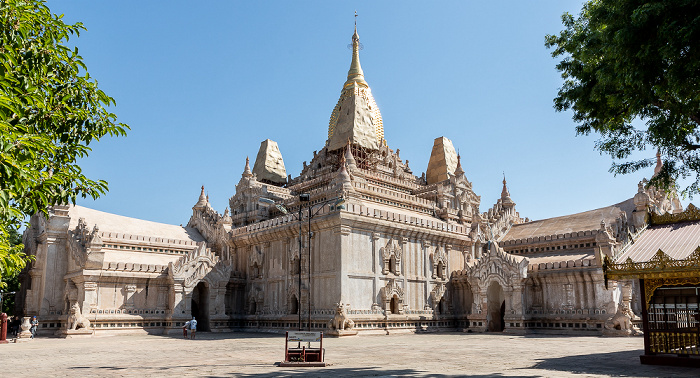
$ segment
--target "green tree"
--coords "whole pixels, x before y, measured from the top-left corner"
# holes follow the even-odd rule
[[[586,2],[578,18],[567,13],[561,17],[565,28],[559,35],[546,35],[546,46],[553,49],[551,56],[563,58],[556,66],[565,80],[554,101],[556,111],[572,110],[578,134],[587,135],[593,131],[600,135],[595,148],[613,158],[611,172],[622,174],[630,173],[654,164],[654,158],[638,160],[629,159],[633,152],[648,149],[661,152],[664,160],[662,171],[651,182],[666,188],[674,187],[676,178],[694,176],[696,180],[683,190],[688,194],[698,193],[700,186],[700,55],[700,2],[696,0],[594,0]]]
[[[15,274],[11,276],[3,276],[4,284],[0,291],[5,292],[19,292],[20,286],[19,275],[19,271],[15,269]],[[2,307],[0,312],[5,312],[10,316],[14,315],[15,295],[7,295],[2,298]],[[8,231],[10,245],[22,247],[22,236],[16,230],[12,229]],[[21,253],[21,249],[17,252]],[[32,258],[33,256],[28,257]]]
[[[45,212],[51,205],[74,202],[77,197],[98,197],[107,191],[107,182],[86,178],[77,163],[78,159],[86,157],[90,151],[90,144],[105,136],[126,135],[127,125],[116,122],[116,116],[106,109],[116,102],[101,90],[90,76],[77,48],[72,49],[66,46],[71,36],[79,36],[80,31],[86,30],[81,23],[67,25],[40,0],[0,0],[0,231],[0,283],[5,277],[12,276],[26,264],[27,257],[22,255],[20,247],[10,245],[11,230],[18,230],[30,214]]]

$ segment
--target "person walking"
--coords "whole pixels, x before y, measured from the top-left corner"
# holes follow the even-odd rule
[[[31,339],[33,339],[36,335],[38,327],[38,323],[39,324],[36,316],[33,316],[33,317],[30,323],[31,326],[30,331],[31,335]]]
[[[186,340],[187,336],[187,330],[190,326],[190,321],[188,321],[184,323],[183,328],[183,336]]]
[[[188,323],[190,323],[191,339],[195,339],[196,330],[197,326],[197,321],[194,316],[191,321]]]

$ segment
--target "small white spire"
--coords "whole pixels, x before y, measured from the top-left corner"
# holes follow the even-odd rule
[[[246,162],[243,174],[242,173],[242,177],[252,177],[253,175],[251,172],[251,171],[249,163],[249,157],[246,157]]]

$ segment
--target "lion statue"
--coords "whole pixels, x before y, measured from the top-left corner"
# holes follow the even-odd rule
[[[71,307],[70,312],[68,319],[68,330],[76,330],[81,328],[88,329],[90,328],[90,321],[86,317],[82,316],[80,308],[78,303],[74,303]]]
[[[342,303],[336,303],[336,313],[334,317],[329,321],[329,329],[338,331],[349,330],[354,327],[354,322],[348,318],[347,313],[345,307]]]
[[[626,334],[637,334],[638,331],[633,327],[632,321],[637,319],[636,315],[626,306],[622,304],[619,304],[616,313],[610,318],[606,321],[604,326],[606,330],[615,331]]]

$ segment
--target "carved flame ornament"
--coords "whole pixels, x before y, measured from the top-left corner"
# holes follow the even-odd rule
[[[204,242],[199,242],[197,248],[181,258],[177,261],[169,264],[168,274],[173,281],[182,282],[183,286],[189,289],[194,288],[201,280],[206,280],[212,283],[217,283],[223,281],[228,281],[232,267],[224,262],[208,248]]]

